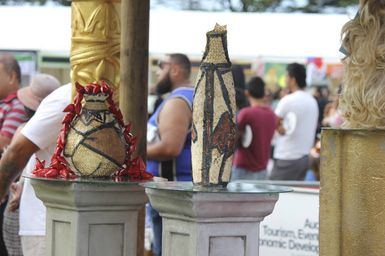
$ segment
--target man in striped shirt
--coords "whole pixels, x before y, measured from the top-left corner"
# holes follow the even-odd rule
[[[10,142],[18,126],[26,121],[26,115],[24,107],[20,101],[17,98],[16,92],[19,88],[21,81],[21,73],[19,64],[13,56],[8,54],[3,54],[5,55],[0,55],[0,152],[2,153],[4,149]]]
[[[19,64],[13,56],[8,54],[0,55],[0,156],[3,152],[5,147],[9,145],[14,134],[19,126],[27,120],[24,106],[17,98],[16,92],[19,88],[21,81],[21,73]],[[6,201],[0,205],[0,255],[7,255],[7,253],[3,238],[2,226],[3,222],[3,215],[6,205]]]

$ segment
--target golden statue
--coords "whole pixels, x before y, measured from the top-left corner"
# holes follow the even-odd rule
[[[72,2],[72,36],[71,55],[70,59],[71,65],[71,76],[73,87],[73,96],[75,93],[75,81],[85,85],[91,83],[95,83],[102,80],[106,81],[114,93],[114,101],[117,105],[119,99],[120,71],[120,36],[121,32],[120,13],[120,1],[75,1]]]
[[[322,133],[320,209],[320,256],[341,256],[384,255],[385,249],[385,225],[383,221],[385,217],[385,177],[384,173],[385,165],[383,158],[385,151],[385,55],[385,2],[381,0],[360,0],[359,14],[343,26],[343,42],[342,49],[346,55],[344,61],[345,71],[343,87],[340,104],[345,117],[344,129],[324,129]]]

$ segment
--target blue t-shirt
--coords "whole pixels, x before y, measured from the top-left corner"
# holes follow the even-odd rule
[[[180,154],[176,158],[171,161],[167,161],[168,171],[171,171],[173,180],[184,181],[192,181],[191,166],[191,128],[186,137],[184,145]],[[188,105],[190,109],[192,109],[192,105],[194,90],[193,88],[184,87],[180,87],[171,92],[171,93],[162,103],[156,110],[149,120],[147,124],[147,142],[155,141],[159,139],[158,126],[158,116],[165,103],[169,100],[175,98],[179,98],[184,100]],[[147,160],[147,171],[156,176],[164,176],[162,172],[165,165],[153,160]]]

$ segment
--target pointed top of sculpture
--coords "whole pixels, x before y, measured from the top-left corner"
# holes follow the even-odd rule
[[[222,26],[217,23],[216,23],[214,28],[213,30],[208,32],[209,33],[213,33],[211,32],[218,33],[226,33],[227,31],[227,25],[224,25]]]
[[[225,25],[222,26],[216,23],[214,29],[206,33],[207,42],[204,54],[202,59],[202,63],[212,64],[229,65],[231,66],[231,63],[229,59],[227,45],[227,26]]]

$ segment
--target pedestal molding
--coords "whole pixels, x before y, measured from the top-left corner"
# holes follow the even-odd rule
[[[35,190],[37,197],[42,200],[47,208],[46,217],[47,255],[54,256],[81,256],[85,255],[100,256],[110,255],[133,256],[137,256],[138,248],[138,240],[141,239],[138,235],[138,229],[139,213],[144,207],[147,200],[144,190],[138,183],[133,183],[127,182],[119,184],[115,183],[105,183],[99,184],[95,181],[88,183],[83,182],[59,181],[55,181],[36,179],[32,179],[31,182]]]
[[[210,193],[206,187],[201,191],[187,183],[167,183],[160,184],[145,184],[147,194],[153,207],[159,212],[163,220],[162,256],[169,256],[179,255],[188,256],[259,256],[259,227],[262,220],[273,211],[275,204],[279,197],[278,193],[287,191],[271,190],[266,189],[266,194],[261,188],[255,189],[252,184],[249,193],[242,193],[242,186],[232,188],[214,189]]]

